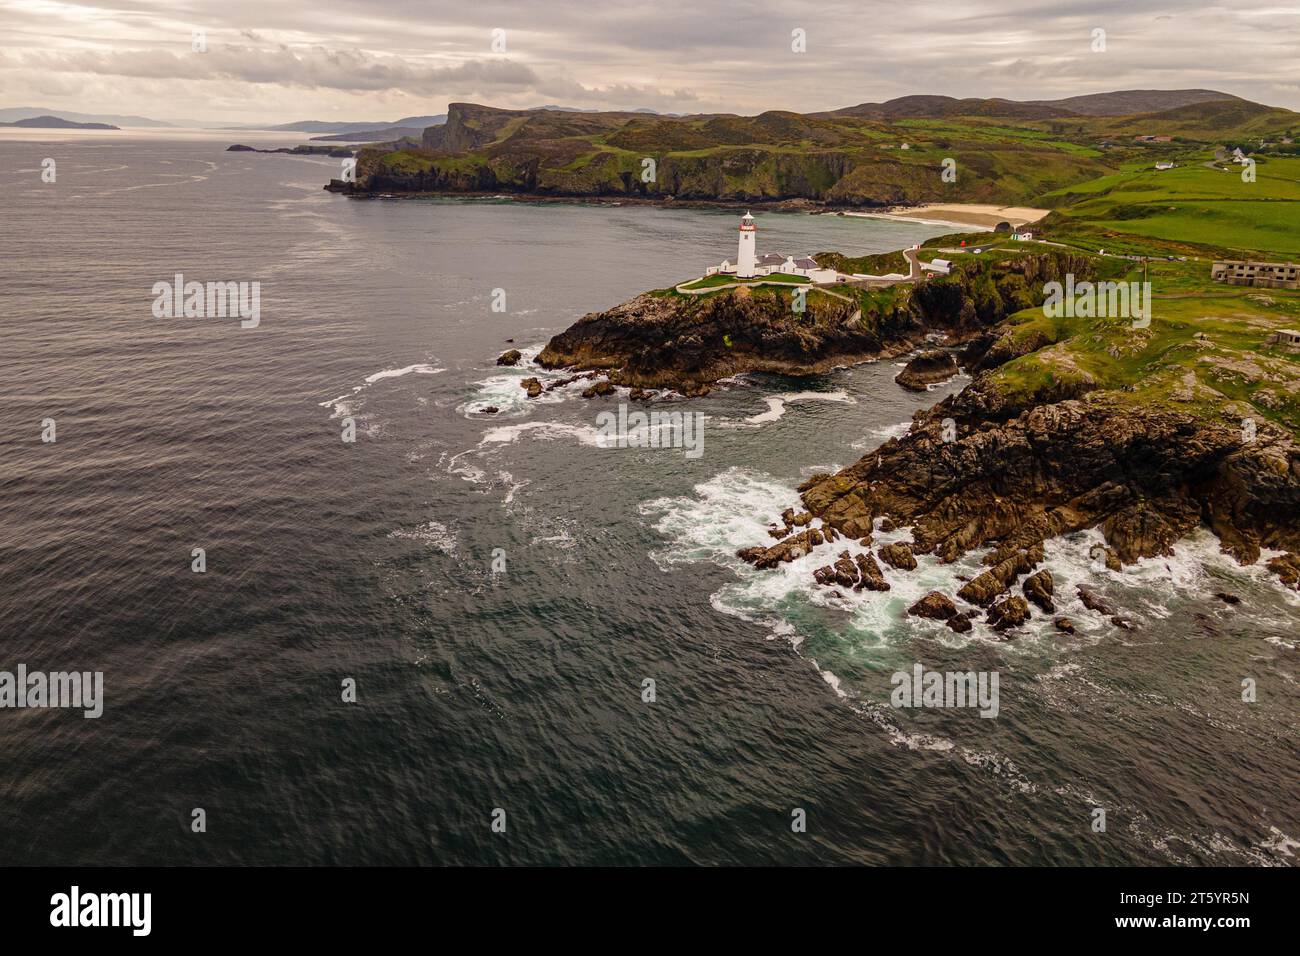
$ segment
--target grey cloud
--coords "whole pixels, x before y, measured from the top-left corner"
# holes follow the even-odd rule
[[[508,60],[474,60],[448,67],[431,67],[396,56],[376,56],[362,51],[321,48],[291,49],[283,46],[273,49],[225,44],[210,40],[207,53],[177,53],[159,50],[36,52],[5,56],[6,65],[54,71],[145,78],[232,80],[258,84],[282,84],[295,87],[346,90],[376,90],[401,89],[430,94],[452,87],[460,89],[483,89],[536,86],[539,78],[529,66]]]
[[[27,91],[59,75],[89,76],[80,106],[94,109],[96,90],[119,99],[112,106],[146,113],[157,82],[172,81],[177,95],[263,110],[292,104],[366,107],[378,118],[398,111],[436,112],[450,100],[475,99],[507,107],[559,101],[588,106],[754,112],[772,108],[812,111],[916,92],[1032,99],[1126,87],[1212,87],[1282,105],[1300,106],[1294,78],[1300,71],[1300,10],[1289,0],[1267,9],[1215,0],[1206,5],[1188,0],[978,0],[918,7],[877,0],[615,0],[597,5],[585,0],[476,0],[472,3],[357,0],[190,0],[184,9],[160,0],[114,0],[113,9],[91,19],[49,13],[49,7],[0,8],[0,86]],[[211,52],[197,57],[187,53],[191,26],[207,29]],[[494,27],[507,30],[508,56],[493,55],[488,47]],[[1088,49],[1094,26],[1107,30],[1108,52],[1099,56]],[[808,53],[790,52],[790,29],[807,30]]]

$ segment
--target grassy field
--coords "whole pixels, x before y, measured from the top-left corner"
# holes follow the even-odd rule
[[[1264,343],[1270,331],[1300,324],[1300,294],[1238,289],[1233,297],[1155,299],[1150,327],[1135,329],[1131,320],[1118,318],[1088,319],[1047,318],[1041,309],[1025,310],[1008,321],[1014,335],[1046,334],[1053,345],[1007,363],[993,373],[995,383],[1007,396],[1029,403],[1065,388],[1104,389],[1121,393],[1137,404],[1172,406],[1207,418],[1252,416],[1271,420],[1295,432],[1300,428],[1300,353]]]
[[[1055,211],[1042,224],[1047,238],[1071,252],[1091,253],[1098,280],[1151,283],[1150,325],[1135,328],[1133,317],[1066,317],[1035,306],[1012,314],[997,330],[1013,344],[1049,343],[990,372],[990,384],[1020,407],[1101,391],[1135,404],[1168,406],[1205,418],[1270,420],[1300,436],[1300,352],[1264,343],[1272,330],[1300,328],[1300,290],[1255,289],[1214,283],[1209,277],[1212,259],[1225,256],[1275,260],[1300,259],[1300,159],[1274,159],[1257,164],[1255,182],[1243,181],[1239,166],[1227,172],[1209,167],[1214,151],[1200,150],[1177,169],[1162,171],[1136,164],[1057,191],[1044,199]],[[946,257],[966,268],[988,269],[1001,260],[1053,251],[1056,247],[977,232],[946,235],[925,242],[920,258]],[[980,255],[949,251],[963,240],[986,250]],[[1125,258],[1131,255],[1149,257],[1146,263]]]
[[[1300,159],[1279,158],[1257,163],[1254,182],[1244,181],[1239,166],[1225,172],[1205,165],[1213,154],[1206,154],[1197,162],[1161,172],[1150,168],[1124,171],[1050,193],[1044,199],[1057,207],[1047,224],[1052,238],[1074,242],[1083,248],[1138,253],[1177,249],[1210,255],[1245,257],[1256,253],[1267,257],[1300,258]],[[1157,240],[1154,244],[1142,244],[1141,239]]]

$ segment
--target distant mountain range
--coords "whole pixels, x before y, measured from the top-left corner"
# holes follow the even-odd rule
[[[1194,89],[1190,90],[1131,90],[1082,95],[1056,100],[1017,101],[999,98],[957,98],[933,95],[915,95],[900,97],[880,103],[865,103],[832,111],[809,114],[813,118],[854,117],[887,122],[902,119],[934,119],[961,116],[996,116],[1026,119],[1049,119],[1076,116],[1103,117],[1158,112],[1214,101],[1245,101],[1233,95],[1211,90]]]
[[[407,117],[394,121],[321,121],[305,120],[270,126],[244,124],[230,129],[266,129],[274,131],[292,131],[308,133],[337,134],[372,133],[397,128],[408,128],[421,130],[429,126],[438,125],[446,121],[446,114]]]
[[[312,137],[312,141],[337,142],[385,142],[399,140],[405,138],[419,139],[425,127],[396,126],[372,130],[359,130]]]
[[[1053,100],[1013,100],[1001,98],[958,98],[936,95],[909,95],[881,102],[867,102],[834,110],[806,114],[809,119],[853,118],[886,123],[906,119],[940,119],[954,117],[1004,117],[1025,120],[1064,119],[1074,117],[1117,117],[1161,112],[1213,102],[1249,103],[1237,96],[1214,90],[1190,89],[1186,90],[1124,90],[1076,96]],[[334,121],[302,120],[280,124],[243,124],[222,126],[191,120],[168,122],[135,115],[97,114],[33,107],[0,108],[0,125],[18,124],[37,128],[174,127],[219,128],[233,130],[263,130],[317,134],[318,139],[344,142],[395,141],[405,137],[418,138],[427,128],[445,125],[447,114],[412,116],[390,121]],[[527,110],[496,111],[515,116],[550,112],[586,116],[635,116],[691,119],[690,115],[662,114],[647,108],[611,111],[549,104]],[[697,114],[695,118],[730,117],[736,114]]]
[[[361,134],[384,133],[383,138],[399,139],[401,135],[418,135],[424,128],[445,122],[446,114],[407,117],[393,121],[319,121],[305,120],[276,125],[258,124],[243,124],[224,126],[193,120],[167,122],[137,115],[93,114],[58,109],[30,107],[0,108],[0,125],[19,125],[42,128],[205,128],[239,130],[263,130],[310,133],[356,134],[353,139],[368,139],[373,137]],[[388,136],[387,132],[399,129],[407,131]]]

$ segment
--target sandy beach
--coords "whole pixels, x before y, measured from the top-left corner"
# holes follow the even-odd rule
[[[992,204],[927,204],[918,206],[900,207],[873,213],[846,213],[850,215],[867,215],[906,220],[980,226],[991,228],[1004,221],[1015,227],[1035,222],[1049,214],[1050,210],[1028,207],[1000,206]]]

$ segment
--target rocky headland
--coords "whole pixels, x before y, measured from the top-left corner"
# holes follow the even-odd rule
[[[1135,398],[1136,385],[1118,386],[1087,370],[1050,329],[1034,323],[1044,284],[1067,272],[1091,277],[1098,261],[1092,257],[1053,251],[988,261],[969,260],[950,278],[860,295],[855,303],[810,292],[807,313],[793,313],[788,292],[770,287],[728,290],[702,297],[650,292],[608,311],[590,314],[547,344],[537,364],[605,375],[609,384],[702,394],[721,379],[751,370],[803,375],[914,349],[936,333],[962,348],[961,363],[975,378],[965,389],[916,416],[907,434],[888,441],[845,470],[810,477],[799,489],[805,511],[789,511],[769,526],[770,541],[742,549],[739,556],[762,570],[825,550],[812,576],[823,587],[888,591],[888,574],[912,571],[920,554],[948,563],[981,551],[984,569],[950,595],[932,594],[910,611],[964,632],[979,615],[996,631],[1012,631],[1037,614],[1047,615],[1061,632],[1073,633],[1075,622],[1055,615],[1053,576],[1044,565],[1044,541],[1059,535],[1095,528],[1106,542],[1094,557],[1112,569],[1171,552],[1176,542],[1202,526],[1215,532],[1224,551],[1243,564],[1256,563],[1264,550],[1284,552],[1267,564],[1288,587],[1300,582],[1300,448],[1290,430],[1265,420],[1243,432],[1242,405],[1174,373],[1166,390]],[[901,386],[917,388],[952,377],[958,364],[947,350],[919,354],[899,376]],[[1127,616],[1090,590],[1080,588],[1082,604],[1120,629],[1132,626]],[[1111,359],[1147,342],[1125,328],[1112,342],[1095,336],[1087,341]],[[912,543],[871,546],[880,526],[911,528]]]
[[[809,289],[803,313],[794,311],[791,290],[768,285],[691,296],[668,290],[646,293],[606,311],[589,314],[550,341],[535,360],[543,367],[602,371],[614,385],[671,389],[686,395],[704,394],[720,380],[745,372],[769,372],[798,376],[825,373],[836,367],[909,352],[937,331],[956,343],[977,341],[1009,314],[1042,301],[1042,285],[1066,274],[1092,275],[1093,265],[1087,256],[1049,252],[971,265],[942,280],[900,285],[874,294],[854,287],[837,287],[836,294]],[[945,361],[926,360],[915,376],[941,381],[956,373],[955,361],[942,351]]]

